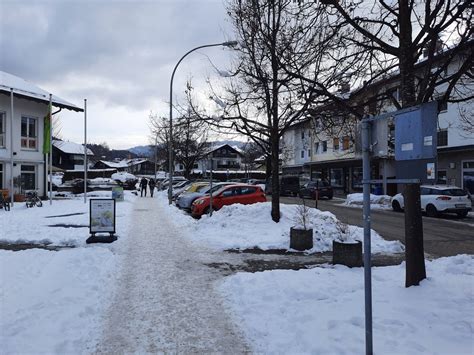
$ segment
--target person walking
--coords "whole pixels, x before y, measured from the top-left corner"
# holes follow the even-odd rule
[[[155,180],[152,178],[151,178],[148,183],[148,185],[150,189],[150,194],[153,199],[154,190],[156,185],[156,184]]]
[[[142,177],[141,181],[140,182],[140,187],[141,197],[143,197],[143,193],[144,193],[146,198],[147,193],[147,185],[148,183],[146,178]]]

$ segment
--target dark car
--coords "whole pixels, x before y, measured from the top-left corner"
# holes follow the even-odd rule
[[[323,180],[318,180],[314,181],[309,181],[301,188],[298,195],[302,198],[320,199],[324,197],[328,199],[333,199],[333,189],[327,181]]]
[[[300,180],[299,176],[281,176],[279,180],[280,184],[280,196],[297,196],[300,190]],[[272,195],[272,180],[273,179],[269,178],[265,186],[265,193]]]

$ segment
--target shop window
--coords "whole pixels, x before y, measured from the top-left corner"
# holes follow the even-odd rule
[[[37,150],[37,119],[35,118],[22,116],[21,121],[21,148],[26,149]]]
[[[36,166],[32,165],[21,165],[21,182],[22,190],[24,191],[31,190],[35,190],[36,188]]]
[[[363,171],[362,167],[356,167],[352,168],[352,188],[355,189],[362,189],[363,187],[362,183],[363,177]]]
[[[438,179],[437,183],[440,184],[447,184],[447,171],[445,170],[438,170]]]
[[[342,168],[337,168],[335,169],[331,169],[330,171],[330,175],[331,185],[334,187],[343,187],[343,173]]]
[[[444,130],[439,130],[437,133],[437,146],[439,147],[448,145],[448,130],[446,129],[442,129]]]

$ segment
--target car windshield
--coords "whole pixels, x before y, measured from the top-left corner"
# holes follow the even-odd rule
[[[198,192],[203,193],[207,193],[209,191],[210,187],[210,185],[205,185],[200,187],[199,187],[197,191]]]

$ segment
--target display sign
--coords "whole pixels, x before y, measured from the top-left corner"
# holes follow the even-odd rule
[[[113,187],[112,190],[112,199],[114,199],[116,201],[124,201],[124,192],[123,187]]]
[[[106,233],[115,234],[115,220],[116,216],[115,199],[90,199],[90,233],[94,235],[96,233]]]
[[[427,179],[432,180],[434,180],[436,175],[435,172],[435,163],[428,163],[426,164],[427,170],[426,168],[427,175]]]

